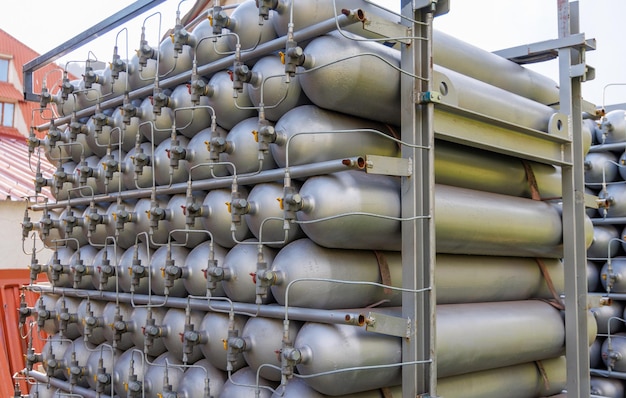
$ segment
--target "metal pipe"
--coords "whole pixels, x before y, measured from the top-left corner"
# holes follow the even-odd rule
[[[144,305],[152,304],[156,307],[167,304],[168,307],[184,309],[188,307],[194,310],[206,311],[227,312],[233,310],[237,313],[279,319],[285,319],[285,307],[276,305],[259,305],[244,303],[230,303],[220,298],[213,300],[195,298],[191,299],[148,295],[99,291],[90,291],[68,288],[54,288],[48,285],[32,285],[28,288],[36,292],[62,294],[66,296],[114,301]],[[344,324],[362,326],[365,316],[357,311],[353,310],[341,311],[334,311],[293,307],[289,307],[289,319],[303,321],[336,324]]]
[[[360,169],[364,163],[362,157],[352,157],[328,161],[311,164],[288,167],[291,178],[304,178],[317,175],[321,175],[354,169]],[[89,205],[95,198],[98,203],[116,201],[118,197],[122,200],[150,197],[153,189],[135,190],[125,191],[94,197],[75,198],[71,200],[71,206]],[[286,168],[279,169],[273,169],[247,175],[236,176],[239,185],[252,185],[284,179]],[[192,181],[192,190],[207,191],[217,189],[228,188],[232,185],[233,177],[225,177],[199,181]],[[168,195],[186,192],[189,185],[185,182],[173,184],[169,187],[163,187],[157,188],[157,195]],[[70,201],[64,200],[53,204],[33,205],[32,209],[38,211],[46,209],[62,208],[67,206]]]
[[[69,382],[54,378],[50,378],[45,374],[40,372],[34,371],[29,371],[27,376],[31,377],[40,382],[49,384],[54,387],[55,387],[68,393],[71,391],[72,396],[81,396],[85,398],[107,398],[111,396],[107,395],[104,395],[91,390],[70,384]],[[114,397],[118,397],[117,395]]]
[[[299,41],[305,41],[337,29],[337,26],[347,26],[359,21],[355,16],[357,12],[353,12],[348,16],[343,14],[325,21],[305,28],[299,31],[294,33],[294,40]],[[240,61],[244,62],[251,59],[257,58],[284,48],[286,38],[280,37],[257,46],[254,50],[247,52],[241,52],[240,57]],[[232,66],[236,59],[236,55],[230,55],[198,68],[198,75],[211,75],[218,71],[226,69]],[[161,88],[168,88],[183,84],[190,80],[192,71],[190,70],[159,82]],[[154,87],[150,85],[145,87],[140,88],[129,93],[129,99],[142,98],[152,95]],[[106,109],[121,105],[124,99],[124,95],[104,101],[99,105],[100,109]],[[70,122],[71,116],[68,116],[57,119],[53,122],[36,127],[40,131],[45,130],[49,128],[51,124],[58,126]],[[95,105],[76,112],[76,118],[87,117],[95,111],[96,107]]]

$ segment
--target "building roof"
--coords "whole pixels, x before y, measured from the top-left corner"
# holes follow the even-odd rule
[[[21,138],[0,135],[0,200],[23,200],[27,197],[35,197],[34,180],[38,159],[36,154],[29,157],[28,145],[22,136]],[[41,167],[41,171],[45,178],[50,178],[55,169],[46,159],[42,157]],[[49,199],[52,199],[48,189],[44,189],[41,194]]]

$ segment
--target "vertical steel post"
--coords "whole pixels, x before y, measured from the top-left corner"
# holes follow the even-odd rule
[[[570,116],[571,145],[566,145],[565,152],[566,160],[572,164],[562,168],[563,212],[563,235],[565,275],[565,308],[567,375],[567,389],[569,398],[580,398],[589,396],[590,387],[587,316],[586,252],[584,227],[584,185],[582,129],[581,76],[572,76],[571,67],[584,62],[583,49],[571,48],[560,48],[559,54],[560,98],[560,111]],[[560,39],[579,32],[578,21],[578,2],[571,3],[567,0],[558,0],[558,33]]]
[[[402,111],[401,139],[412,146],[403,146],[402,157],[411,159],[413,166],[413,175],[402,178],[402,217],[411,220],[402,222],[402,249],[403,289],[417,289],[432,288],[422,293],[403,292],[402,300],[402,316],[412,322],[408,337],[403,340],[402,357],[404,363],[426,362],[402,366],[402,384],[403,398],[431,397],[436,395],[435,316],[434,265],[435,250],[434,216],[434,135],[433,126],[434,104],[424,99],[433,91],[432,82],[432,23],[437,2],[432,0],[422,1],[402,0],[402,14],[411,36],[415,37],[411,44],[402,46],[401,66],[403,70],[415,75],[416,77],[403,73],[401,79],[401,103]]]

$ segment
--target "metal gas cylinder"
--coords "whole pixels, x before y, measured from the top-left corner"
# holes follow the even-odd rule
[[[596,139],[599,144],[607,144],[621,142],[626,142],[626,111],[622,110],[614,110],[609,112],[603,117],[599,128],[596,132]]]
[[[102,301],[87,299],[83,299],[80,303],[77,309],[79,327],[79,331],[83,337],[86,337],[90,344],[98,345],[105,342],[106,340],[103,330],[105,326],[103,317],[102,316],[105,306],[108,303]]]
[[[624,382],[619,379],[613,379],[602,377],[594,377],[592,376],[590,380],[590,393],[596,396],[600,396],[608,398],[620,398],[624,396],[625,389]]]
[[[64,287],[71,287],[73,283],[70,273],[70,259],[75,253],[74,249],[67,247],[57,247],[47,264],[47,275],[48,279],[52,284],[53,286]]]
[[[150,268],[151,288],[153,293],[159,295],[170,295],[174,297],[184,297],[188,294],[184,287],[183,280],[179,277],[173,277],[168,273],[169,269],[167,267],[171,265],[182,267],[190,250],[173,244],[159,247],[153,254],[150,261]]]
[[[62,297],[57,300],[54,307],[54,311],[58,324],[58,331],[61,336],[68,339],[75,339],[82,335],[84,330],[83,326],[80,322],[81,318],[81,309],[80,305],[83,301],[81,299],[70,297]]]
[[[99,251],[99,249],[90,245],[84,245],[72,255],[69,262],[70,270],[70,274],[72,278],[72,287],[79,289],[90,289],[94,288],[91,274],[88,270],[92,270],[93,262]]]
[[[65,366],[65,376],[69,383],[78,386],[88,388],[89,386],[88,380],[89,376],[87,372],[87,362],[92,351],[95,349],[96,345],[85,341],[81,336],[73,341],[70,348],[65,351],[63,358],[63,362]]]
[[[29,389],[30,393],[29,397],[34,398],[59,398],[61,393],[58,388],[53,387],[45,383],[35,382],[29,382]]]
[[[226,256],[222,266],[227,274],[222,281],[222,286],[227,297],[234,301],[238,302],[255,303],[257,298],[256,291],[256,275],[259,259],[259,255],[262,255],[263,262],[267,269],[271,269],[273,260],[275,256],[275,251],[264,245],[260,248],[256,241],[252,239],[248,239],[238,244],[231,249]],[[270,303],[274,301],[271,291],[268,286],[265,296],[262,300],[264,304]]]
[[[61,166],[60,170],[55,171],[53,178],[53,186],[50,187],[50,191],[52,195],[57,201],[62,200],[66,200],[69,198],[73,198],[77,197],[77,191],[72,189],[77,187],[73,177],[77,164],[72,161],[64,161]]]
[[[219,397],[223,389],[223,385],[227,380],[227,374],[216,368],[205,358],[196,362],[189,368],[185,372],[181,381],[181,385],[178,391],[178,397],[183,398],[191,398],[205,396]]]
[[[591,245],[587,250],[587,258],[594,260],[602,260],[606,261],[607,258],[616,256],[621,247],[619,231],[615,225],[605,224],[607,225],[594,225],[593,230],[593,240]]]
[[[124,169],[122,176],[123,185],[126,190],[132,190],[152,187],[153,183],[153,177],[151,164],[152,154],[152,143],[148,142],[145,142],[139,145],[139,150],[135,147],[130,150],[126,155],[123,161]]]
[[[112,345],[115,343],[116,348],[120,350],[126,350],[133,346],[132,336],[130,334],[130,329],[137,327],[135,320],[132,319],[133,308],[130,304],[110,302],[105,305],[102,315],[104,326],[103,330],[104,336],[108,345]]]
[[[379,43],[352,40],[336,32],[313,39],[304,49],[305,57],[303,68],[299,68],[299,78],[302,89],[308,98],[319,107],[330,109],[351,115],[394,125],[399,125],[401,115],[400,100],[400,53]],[[351,38],[356,37],[344,32]]]
[[[238,222],[233,224],[232,207],[229,208],[232,198],[231,190],[225,189],[215,189],[208,192],[202,204],[206,216],[200,218],[205,229],[211,232],[214,242],[226,248],[231,248],[238,243],[252,236],[246,222],[245,217],[239,217]],[[249,194],[245,187],[240,186],[238,189],[239,196],[245,198]]]
[[[111,221],[106,213],[106,208],[94,203],[85,209],[82,215],[83,223],[85,224],[84,229],[90,245],[101,246],[107,242],[108,233],[107,232],[107,224]]]
[[[66,207],[59,216],[60,227],[59,229],[62,239],[67,239],[68,246],[79,247],[88,243],[86,230],[83,226],[81,217],[83,212],[83,208],[74,208]]]
[[[318,392],[309,386],[302,378],[295,377],[290,379],[286,385],[277,387],[277,388],[271,398],[326,398],[330,396]],[[364,391],[353,394],[342,395],[341,398],[380,398],[381,394],[385,394],[389,398],[402,398],[402,386],[392,386],[394,387],[385,388],[384,393],[382,389],[376,390]]]
[[[86,372],[89,377],[87,379],[90,389],[98,391],[102,391],[106,394],[113,395],[113,379],[114,365],[121,353],[121,351],[117,349],[113,349],[109,344],[101,344],[92,351],[88,358],[86,365]]]
[[[618,164],[618,171],[622,180],[626,180],[626,152],[625,152],[619,157]]]
[[[128,124],[124,123],[124,111],[121,105],[116,108],[111,116],[113,125],[112,134],[110,139],[112,147],[117,150],[121,147],[122,151],[127,152],[132,149],[135,145],[138,133],[139,133],[139,118],[132,118]]]
[[[153,200],[150,198],[143,198],[137,201],[135,205],[136,225],[137,236],[140,241],[149,243],[150,247],[155,248],[167,244],[168,240],[169,231],[160,224],[151,213],[152,209],[156,208],[165,210],[170,197],[166,195],[159,195]]]
[[[126,201],[120,203],[112,202],[107,209],[106,216],[109,222],[105,224],[107,236],[115,238],[115,241],[120,248],[126,249],[135,244],[137,236],[136,225],[136,218],[134,210],[134,201]]]
[[[151,325],[162,325],[167,309],[163,307],[156,307],[136,306],[133,311],[131,317],[135,323],[135,324],[130,333],[134,344],[136,346],[145,353],[150,356],[157,356],[165,352],[166,349],[163,340],[159,338],[152,338],[146,339],[146,328]]]
[[[600,367],[603,362],[602,360],[601,351],[602,343],[604,342],[604,338],[598,337],[589,348],[590,365],[590,369],[596,369]]]
[[[39,314],[42,314],[41,322],[38,322],[38,327],[40,331],[43,331],[50,336],[59,332],[59,321],[56,315],[56,311],[55,307],[60,297],[58,295],[48,294],[41,294],[35,303],[34,308],[36,319],[39,320]]]
[[[125,189],[121,179],[123,160],[127,153],[115,150],[108,154],[102,157],[98,163],[98,168],[100,171],[102,178],[96,180],[98,191],[103,193],[120,192]]]
[[[352,156],[360,156],[366,154],[386,156],[396,156],[398,152],[398,145],[384,135],[390,133],[390,128],[379,123],[357,118],[331,111],[322,109],[313,105],[303,105],[287,112],[277,123],[275,127],[275,140],[270,147],[273,157],[279,167],[285,167],[288,155],[289,166],[339,159]],[[344,130],[356,130],[353,132],[338,132]],[[375,129],[378,133],[370,132]]]
[[[518,158],[499,154],[474,148],[470,151],[466,146],[438,139],[435,146],[435,181],[439,184],[522,197],[531,197],[530,186],[527,176],[525,165],[531,169],[537,183],[538,190],[542,198],[561,197],[561,170],[557,167],[541,163],[529,161],[522,161]]]
[[[104,193],[100,189],[104,186],[103,181],[105,176],[99,166],[101,158],[95,154],[80,161],[76,166],[73,172],[74,178],[77,182],[77,186],[82,188],[78,192],[80,196],[86,196],[86,197]]]
[[[64,82],[62,87],[57,91],[53,94],[53,102],[56,108],[57,112],[61,115],[66,116],[70,116],[74,112],[79,110],[77,102],[77,97],[78,93],[74,94],[72,93],[77,90],[78,92],[81,80],[75,80],[69,81],[66,83]],[[67,89],[70,93],[65,100],[63,97],[63,89]]]
[[[248,93],[249,85],[243,85],[242,91],[235,96],[233,86],[233,80],[228,71],[221,71],[214,74],[209,81],[207,91],[208,106],[210,106],[215,114],[217,124],[223,128],[229,130],[241,121],[254,116],[257,114],[249,97]]]
[[[278,120],[288,111],[295,107],[310,103],[310,102],[302,90],[300,83],[300,75],[296,75],[287,80],[285,73],[285,65],[281,62],[281,58],[277,55],[272,54],[259,59],[251,69],[250,80],[246,86],[248,95],[252,103],[255,107],[259,107],[263,106],[264,113],[266,119],[274,122]]]
[[[190,70],[192,66],[193,54],[191,47],[187,45],[183,45],[181,51],[179,52],[175,49],[174,42],[170,37],[167,37],[162,40],[159,46],[159,56],[158,71],[160,80],[175,76],[182,73]]]
[[[272,393],[273,387],[275,387],[275,383],[270,382],[262,378],[257,378],[256,373],[250,367],[244,367],[231,375],[224,385],[220,398],[270,398]]]
[[[148,268],[152,251],[149,247],[147,249],[145,244],[140,242],[136,245],[129,247],[122,255],[119,262],[119,272],[117,276],[120,290],[127,293],[132,292],[139,294],[149,294],[148,280],[149,274]],[[136,284],[132,284],[134,280]]]
[[[229,338],[233,337],[242,336],[242,330],[247,320],[247,317],[235,314],[231,325],[229,314],[218,312],[208,312],[196,328],[204,337],[204,341],[198,345],[203,354],[210,363],[217,368],[225,371],[229,369],[229,354],[230,350],[226,349]],[[244,358],[235,351],[230,365],[233,372],[247,365]]]
[[[400,250],[400,223],[392,219],[378,218],[366,215],[348,215],[355,212],[394,217],[400,217],[399,180],[388,176],[366,174],[358,172],[341,172],[307,179],[300,190],[302,201],[302,209],[295,214],[305,234],[318,245],[330,248],[339,248],[385,250]],[[308,222],[328,217],[332,218],[319,222]]]
[[[239,4],[228,18],[224,27],[228,29],[222,33],[226,35],[228,44],[231,52],[239,48],[243,51],[248,51],[254,49],[259,45],[269,41],[277,37],[273,24],[269,22],[261,24],[258,23],[258,12],[255,0],[245,0]],[[217,16],[213,15],[214,21]]]
[[[604,289],[613,293],[626,293],[626,257],[620,256],[618,257],[610,258],[603,266],[600,272],[600,280]]]
[[[117,147],[115,139],[119,139],[119,133],[116,128],[115,131],[112,125],[112,119],[106,119],[111,123],[99,126],[95,115],[88,119],[85,126],[87,132],[86,137],[87,144],[93,153],[99,157],[104,156],[107,152],[107,147],[110,146],[113,148]],[[111,108],[103,111],[100,114],[110,118],[112,112]]]
[[[61,157],[65,159],[68,155],[76,163],[80,162],[81,157],[87,158],[93,155],[93,150],[92,152],[88,145],[86,135],[85,133],[77,133],[73,138],[70,127],[64,129],[63,137],[64,145],[58,147],[62,147]],[[52,159],[48,159],[52,162],[59,160],[58,152],[51,155]]]
[[[145,398],[162,398],[167,391],[166,388],[172,392],[177,392],[181,386],[180,384],[183,376],[184,370],[180,365],[182,365],[181,361],[176,358],[172,353],[164,353],[158,357],[152,362],[147,364],[147,368],[143,376],[144,384]]]
[[[616,333],[624,330],[624,323],[617,318],[623,318],[624,307],[624,303],[619,301],[613,300],[611,304],[595,308],[591,308],[590,310],[597,322],[597,333],[599,334]]]
[[[152,361],[152,358],[146,358],[143,353],[142,349],[135,347],[131,347],[119,355],[114,365],[113,374],[113,382],[116,394],[123,398],[127,398],[129,391],[133,393],[140,393],[144,377],[144,370],[147,360]],[[132,370],[131,367],[131,360],[132,362]]]
[[[607,207],[598,209],[599,217],[626,217],[626,184],[614,183],[616,184],[609,184],[599,192],[598,197],[605,200],[607,203]]]
[[[274,248],[279,248],[283,247],[287,244],[305,236],[299,225],[290,221],[284,221],[285,214],[283,207],[282,199],[284,195],[284,187],[282,183],[275,182],[256,184],[250,192],[247,199],[248,205],[248,209],[245,215],[246,222],[251,232],[260,242]],[[292,180],[292,186],[298,191],[302,185],[297,182]],[[284,229],[287,225],[289,229]]]
[[[402,362],[400,340],[394,337],[372,333],[368,333],[363,329],[348,325],[324,324],[308,322],[303,325],[295,339],[294,346],[301,355],[301,361],[297,366],[298,373],[304,376],[334,370],[364,366],[385,365]],[[400,367],[382,367],[379,368],[329,374],[305,379],[310,386],[321,393],[336,396],[401,384],[401,374]]]
[[[155,147],[171,136],[171,128],[174,121],[174,113],[172,109],[168,107],[162,107],[158,115],[154,113],[154,107],[150,98],[145,98],[140,105],[140,119],[139,130],[148,141],[153,143]],[[166,90],[166,94],[170,94],[170,91]]]
[[[587,292],[595,292],[599,290],[600,282],[600,272],[599,265],[592,261],[588,260],[586,269],[587,279]]]
[[[283,320],[258,317],[251,317],[246,323],[241,333],[241,337],[245,343],[245,347],[243,351],[243,356],[246,362],[252,370],[259,373],[261,377],[273,381],[281,381],[281,370],[262,365],[270,364],[280,369],[281,365],[281,359],[276,353],[281,352],[283,345],[283,334],[287,332],[292,343],[295,340],[296,336],[302,325],[302,322],[290,321],[288,331],[284,330]]]
[[[217,176],[225,176],[230,174],[229,171],[233,168],[223,164],[217,163],[223,161],[224,154],[217,151],[211,152],[212,139],[219,140],[214,142],[215,145],[219,145],[221,140],[225,140],[227,132],[218,125],[214,133],[211,128],[204,129],[197,133],[189,142],[186,148],[186,153],[185,157],[187,170],[193,180],[199,180],[211,178]],[[216,157],[217,154],[217,159],[211,159]]]
[[[207,270],[210,266],[209,261],[211,258],[216,261],[218,266],[223,265],[225,257],[228,252],[228,250],[216,244],[212,245],[210,241],[205,241],[192,249],[187,256],[183,267],[187,277],[182,280],[186,291],[193,296],[207,296]],[[221,297],[225,296],[221,283],[217,283],[215,287],[211,292],[211,297]]]
[[[48,376],[57,378],[62,380],[66,380],[66,372],[65,374],[66,365],[64,361],[65,352],[72,349],[73,344],[73,340],[61,336],[57,334],[48,337],[41,351],[42,359],[42,365]]]
[[[168,353],[178,360],[191,364],[202,358],[203,354],[199,345],[192,345],[189,351],[183,346],[185,333],[190,325],[192,325],[197,328],[201,328],[201,323],[205,314],[204,312],[193,310],[189,312],[188,320],[184,309],[174,308],[170,308],[166,313],[162,323],[159,327],[159,337],[162,339]]]
[[[437,393],[452,397],[475,398],[502,398],[504,390],[507,398],[543,397],[562,398],[561,395],[553,395],[560,392],[565,388],[567,380],[567,370],[565,356],[540,361],[542,373],[537,372],[537,362],[533,362],[470,373],[437,379]],[[543,383],[547,378],[550,383]]]
[[[194,53],[196,61],[199,66],[204,65],[222,58],[230,51],[226,37],[221,35],[215,35],[213,31],[213,23],[208,18],[203,20],[194,27],[191,33],[196,39],[196,45],[194,49]]]
[[[362,308],[384,301],[385,305],[400,305],[402,296],[398,290],[385,291],[383,288],[366,284],[345,284],[333,282],[307,281],[306,278],[342,280],[353,282],[359,281],[381,283],[381,267],[383,263],[388,264],[387,270],[392,286],[402,286],[402,267],[399,253],[356,250],[327,249],[317,245],[308,239],[299,239],[287,245],[279,251],[272,263],[272,269],[277,275],[276,281],[271,287],[272,294],[280,305],[285,305],[288,298],[289,306],[327,309],[348,308]],[[285,297],[289,285],[289,298]],[[293,282],[300,279],[304,279],[299,282]]]
[[[108,291],[119,291],[119,287],[117,284],[117,274],[119,274],[119,261],[124,251],[125,250],[115,245],[110,244],[100,250],[94,259],[93,264],[92,284],[99,290]]]
[[[190,203],[201,203],[207,193],[199,191],[200,192],[193,192],[189,199],[186,194],[177,194],[172,196],[168,203],[167,208],[170,213],[168,219],[164,222],[162,227],[169,231],[171,239],[175,240],[177,245],[182,245],[188,248],[192,248],[205,241],[211,238],[204,229],[200,217],[193,217],[191,220],[187,217],[188,213],[187,208]]]
[[[614,153],[606,151],[608,152],[591,152],[586,155],[584,164],[585,184],[591,188],[600,189],[603,183],[612,182],[618,180],[618,170],[617,157]]]
[[[174,118],[177,131],[186,137],[190,138],[198,132],[211,124],[211,118],[212,114],[208,108],[209,100],[207,96],[200,96],[196,105],[192,101],[192,97],[188,85],[180,85],[173,89],[170,98],[171,106],[174,112]]]
[[[264,150],[260,159],[258,138],[259,122],[259,118],[255,117],[241,121],[230,130],[226,138],[226,150],[220,160],[231,163],[233,166],[227,166],[230,174],[243,174],[256,172],[275,168],[276,164],[270,150]]]
[[[68,245],[66,244],[68,243],[59,241],[61,237],[59,217],[61,211],[58,209],[44,209],[41,217],[37,223],[38,225],[37,231],[39,237],[47,248],[55,249],[55,248]]]
[[[131,91],[143,87],[148,86],[153,84],[157,68],[157,63],[155,59],[147,59],[145,65],[140,64],[140,59],[136,53],[127,64],[128,81]]]
[[[186,160],[180,160],[178,163],[178,167],[174,168],[170,167],[170,152],[172,145],[171,140],[165,140],[156,147],[154,152],[153,165],[153,171],[155,174],[155,178],[157,185],[169,185],[175,183],[186,182],[189,177],[186,166]],[[180,146],[186,148],[189,140],[185,137],[181,135],[177,135],[176,138],[177,143],[176,146]]]
[[[626,361],[623,359],[626,354],[626,333],[616,333],[607,338],[602,345],[602,358],[607,368],[613,371],[622,372],[626,371]]]

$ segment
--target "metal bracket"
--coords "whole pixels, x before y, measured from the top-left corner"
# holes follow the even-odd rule
[[[408,158],[401,158],[372,155],[365,155],[365,171],[369,174],[374,174],[396,176],[404,176],[406,177],[412,175],[412,160]]]
[[[374,33],[383,37],[406,44],[411,44],[412,41],[410,31],[407,27],[373,14],[363,14],[362,23],[363,30]]]
[[[419,104],[430,103],[441,103],[443,98],[442,94],[440,92],[434,91],[430,91],[428,92],[424,92],[418,93],[417,97],[417,101]]]
[[[590,208],[597,209],[600,207],[599,204],[599,200],[597,196],[588,194],[584,194],[584,204],[586,208]]]
[[[398,337],[409,338],[411,334],[411,323],[410,319],[401,318],[380,313],[369,312],[366,318],[366,331]]]
[[[430,8],[434,3],[436,8],[434,14],[435,17],[448,13],[450,9],[449,0],[412,0],[413,5],[413,9],[416,10],[428,7]],[[411,0],[403,0],[402,7],[404,8],[405,4]]]

